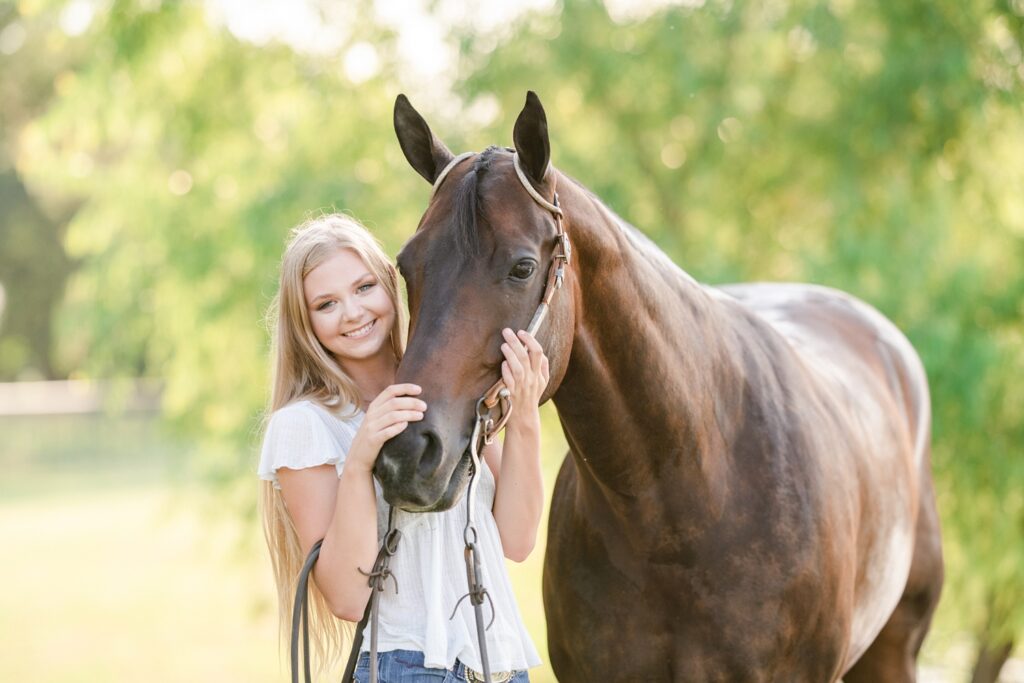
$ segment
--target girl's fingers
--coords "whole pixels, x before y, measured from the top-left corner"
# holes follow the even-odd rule
[[[543,353],[543,349],[535,337],[525,330],[520,330],[518,333],[518,337],[528,350]]]
[[[402,410],[389,410],[376,417],[373,424],[378,430],[386,428],[395,423],[400,422],[409,422],[422,420],[424,416],[424,411],[413,409],[404,409]]]
[[[539,372],[540,368],[540,360],[545,357],[543,349],[533,336],[525,331],[520,331],[519,336],[528,354],[530,365],[535,373]]]
[[[392,438],[400,433],[408,426],[408,422],[398,422],[380,431],[381,436],[386,440]]]
[[[418,385],[410,383],[402,383],[388,386],[381,392],[375,400],[380,399],[387,400],[394,397],[403,396],[414,396],[422,393],[422,388]]]
[[[509,391],[514,393],[516,385],[515,379],[512,375],[508,362],[504,361],[501,366],[501,374],[504,382]]]
[[[512,349],[509,344],[503,344],[501,348],[506,358],[506,363],[508,364],[512,374],[517,379],[521,379],[524,372],[523,364]]]
[[[401,410],[397,411],[391,411],[382,417],[380,424],[383,429],[399,422],[412,422],[422,420],[424,416],[423,412],[415,410]]]
[[[376,421],[390,422],[386,416],[390,413],[397,411],[412,411],[425,412],[427,408],[427,404],[419,399],[404,396],[392,398],[382,402],[372,404],[367,410],[367,417],[373,418]]]
[[[387,411],[404,410],[410,410],[425,411],[428,405],[423,401],[416,398],[405,396],[390,398],[387,402],[381,404],[381,408]]]
[[[509,347],[517,357],[522,365],[528,365],[529,361],[529,357],[526,349],[520,340],[511,329],[505,328],[503,334]]]
[[[409,383],[389,385],[377,395],[370,404],[367,411],[375,406],[380,406],[388,401],[400,396],[415,396],[422,392],[422,388],[417,385]]]
[[[520,360],[521,363],[525,366],[529,365],[529,353],[527,348],[517,336],[515,342],[511,345],[516,355]]]

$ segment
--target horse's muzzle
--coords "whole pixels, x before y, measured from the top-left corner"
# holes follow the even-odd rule
[[[382,487],[385,499],[393,506],[415,512],[447,510],[458,501],[467,483],[471,460],[466,449],[469,443],[459,443],[460,449],[446,448],[445,440],[435,428],[425,420],[411,424],[400,434],[386,442],[381,449],[374,467],[374,473]]]

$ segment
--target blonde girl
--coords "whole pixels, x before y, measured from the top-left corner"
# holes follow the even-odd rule
[[[354,621],[360,620],[370,592],[363,572],[372,566],[388,510],[371,472],[381,446],[429,409],[415,384],[393,384],[404,347],[405,318],[395,268],[370,233],[349,216],[334,214],[316,218],[294,229],[282,259],[278,294],[275,300],[274,375],[270,415],[265,432],[258,473],[262,480],[261,513],[277,585],[282,636],[288,622],[298,571],[314,542],[324,539],[312,581],[310,630],[321,672],[338,662]],[[548,380],[547,358],[532,335],[504,330],[502,377],[512,392],[513,410],[503,445],[497,440],[485,450],[481,498],[484,569],[495,610],[495,624],[486,634],[494,681],[528,681],[526,669],[541,663],[516,607],[502,556],[522,561],[534,546],[544,497],[540,472],[538,401]],[[397,581],[381,595],[379,681],[473,681],[482,668],[475,637],[467,637],[473,616],[464,611],[448,622],[447,617],[466,588],[464,574],[445,570],[462,562],[460,505],[447,511],[415,514],[395,511],[404,538],[391,568]],[[493,507],[498,486],[514,489],[516,506]],[[360,683],[370,679],[366,640],[354,678]]]

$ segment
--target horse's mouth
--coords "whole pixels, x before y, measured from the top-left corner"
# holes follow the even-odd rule
[[[402,509],[411,512],[437,512],[452,508],[459,502],[469,482],[469,477],[472,466],[472,458],[468,445],[453,471],[446,487],[440,498],[430,505],[422,506],[409,505],[405,504],[397,505]],[[485,466],[482,461],[480,466]]]

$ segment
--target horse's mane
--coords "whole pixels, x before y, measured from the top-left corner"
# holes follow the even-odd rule
[[[700,287],[706,288],[679,266],[652,240],[639,229],[620,216],[587,187],[574,178],[563,173],[562,175],[568,179],[598,207],[602,213],[606,214],[609,221],[620,230],[634,249],[644,256],[650,265],[665,274],[676,277],[687,283]]]

